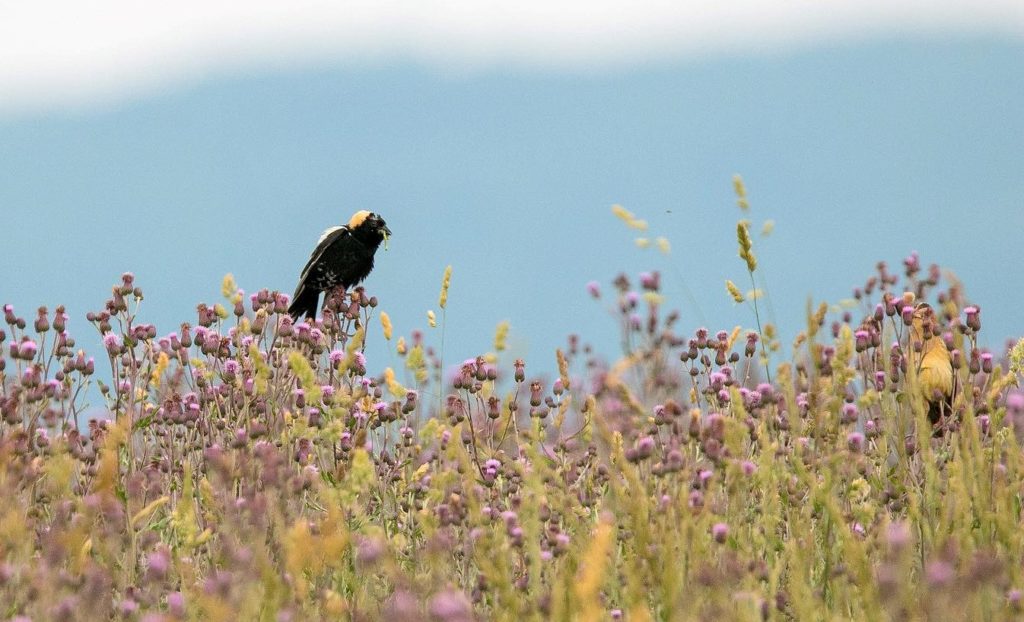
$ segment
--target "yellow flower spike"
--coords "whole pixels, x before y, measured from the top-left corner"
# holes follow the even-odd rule
[[[608,564],[608,556],[614,540],[613,525],[606,517],[602,517],[589,540],[589,546],[584,554],[583,561],[574,586],[574,591],[581,609],[580,619],[587,620],[596,620],[601,618],[604,608],[600,594]]]
[[[771,235],[774,230],[775,226],[775,220],[767,220],[762,224],[761,234],[763,237],[767,237]]]
[[[732,331],[728,339],[728,346],[731,350],[742,330],[740,326],[736,325]]]
[[[155,387],[159,387],[160,383],[160,380],[165,372],[169,364],[169,357],[165,352],[161,352],[158,357],[157,363],[150,377],[150,383]]]
[[[570,390],[570,380],[568,366],[568,362],[564,354],[561,349],[556,349],[556,356],[557,364],[561,381],[565,390]]]
[[[506,348],[506,342],[510,327],[510,323],[506,320],[499,323],[496,330],[494,341],[494,348],[496,352],[503,352]]]
[[[739,246],[738,256],[745,261],[749,272],[755,272],[757,265],[756,258],[752,251],[752,243],[749,233],[749,222],[745,221],[741,221],[737,223],[737,238]]]
[[[452,266],[448,265],[445,270],[443,277],[441,290],[439,298],[439,308],[445,309],[448,297],[448,292],[450,285],[452,270]]]
[[[618,218],[624,221],[628,225],[635,218],[633,214],[618,204],[614,204],[611,208],[612,213]]]
[[[389,315],[385,312],[382,311],[380,315],[380,321],[382,326],[383,332],[385,339],[390,341],[392,337],[392,324]]]
[[[384,370],[384,375],[385,383],[390,393],[396,398],[401,398],[405,397],[407,393],[407,389],[397,382],[394,371],[390,366]]]
[[[745,300],[744,296],[740,289],[730,280],[726,280],[726,287],[728,292],[736,303],[743,303]]]
[[[664,297],[656,292],[647,291],[642,295],[643,299],[647,304],[655,306],[662,304],[664,300]]]
[[[1024,338],[1022,338],[1011,348],[1009,355],[1009,368],[1012,373],[1018,375],[1024,373]]]
[[[747,197],[745,185],[740,175],[736,174],[733,177],[733,181],[734,191],[737,197],[737,206],[743,211],[749,210],[749,204]]]
[[[221,286],[221,291],[222,295],[225,299],[232,300],[232,298],[237,292],[238,288],[232,273],[227,273],[223,278]]]
[[[169,502],[170,498],[165,495],[155,500],[136,513],[131,519],[131,526],[136,527],[154,513],[158,509]]]
[[[640,219],[634,219],[627,223],[629,227],[642,231],[647,230],[648,224],[646,220]]]
[[[85,564],[85,563],[91,556],[93,542],[91,538],[86,538],[79,550],[78,557],[78,563],[80,566]]]
[[[665,255],[669,255],[671,251],[671,247],[670,243],[667,238],[663,237],[658,237],[655,241],[656,247],[661,253]]]
[[[217,317],[222,320],[227,319],[229,314],[225,307],[222,304],[218,303],[214,305],[214,311]]]
[[[405,355],[407,351],[406,342],[404,337],[399,337],[399,338],[396,344],[396,350],[399,355]]]
[[[436,323],[436,316],[433,310],[428,310],[427,315],[428,323],[431,328],[435,328],[437,324]]]
[[[650,244],[650,240],[647,238],[636,238],[635,243],[637,247],[643,249],[647,248]]]

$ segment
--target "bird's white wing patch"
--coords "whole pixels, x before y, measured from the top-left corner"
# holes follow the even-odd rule
[[[323,232],[317,242],[317,245],[323,243],[325,239],[333,233],[343,228],[342,226],[335,226],[327,229]]]
[[[339,238],[349,234],[348,228],[344,226],[335,226],[324,231],[301,274],[300,280],[306,280],[310,270],[322,256],[327,247],[334,243]]]

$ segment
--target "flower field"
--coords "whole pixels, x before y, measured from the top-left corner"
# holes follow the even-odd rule
[[[884,264],[855,291],[851,305],[809,307],[805,331],[785,338],[762,318],[763,293],[728,282],[726,295],[751,308],[752,329],[689,327],[663,296],[659,273],[618,276],[611,284],[588,286],[595,305],[611,308],[623,351],[608,360],[575,335],[544,361],[509,360],[504,323],[476,357],[454,365],[431,339],[438,332],[397,329],[386,314],[387,305],[359,287],[314,323],[294,322],[286,313],[287,295],[265,290],[247,296],[227,277],[221,303],[199,305],[196,316],[170,334],[138,320],[141,285],[126,273],[99,310],[70,320],[62,307],[24,314],[5,306],[0,365],[0,617],[15,620],[582,620],[1004,620],[1021,615],[1024,584],[1023,469],[1019,439],[1024,431],[1024,394],[1016,392],[1024,346],[994,353],[981,346],[981,309],[963,298],[961,285],[910,255],[895,272]],[[956,386],[948,419],[933,427],[916,367],[909,309],[924,300],[936,310],[932,333],[947,345]],[[748,221],[736,227],[741,268],[755,285],[758,266]],[[362,353],[366,339],[384,340],[398,364],[386,368]],[[71,330],[98,330],[104,351],[78,351]],[[109,420],[97,420],[85,407],[89,395],[100,395]],[[619,207],[616,214],[638,229],[643,223]],[[447,306],[448,271],[438,307]]]

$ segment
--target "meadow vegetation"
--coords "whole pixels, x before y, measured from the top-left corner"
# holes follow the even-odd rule
[[[360,287],[313,323],[290,320],[285,294],[263,290],[247,296],[227,277],[223,303],[199,305],[197,317],[168,335],[140,321],[135,312],[144,294],[128,273],[87,322],[101,334],[105,351],[89,356],[76,348],[64,308],[23,317],[6,305],[0,371],[0,617],[17,620],[518,620],[760,620],[1011,619],[1024,607],[1021,434],[1024,430],[1024,395],[1016,391],[1024,346],[993,354],[980,346],[981,310],[964,300],[961,285],[910,255],[897,272],[882,263],[845,306],[810,306],[805,330],[786,342],[762,316],[765,297],[748,219],[737,225],[738,271],[749,273],[750,292],[729,281],[721,294],[751,307],[752,329],[691,328],[665,299],[657,272],[587,286],[596,304],[612,308],[624,351],[608,361],[574,335],[546,361],[508,360],[505,323],[477,357],[452,366],[438,347],[451,271],[446,271],[437,313],[427,321],[441,327],[399,334],[383,310],[402,301],[378,301]],[[931,301],[957,377],[954,418],[933,432],[913,367],[906,306]],[[366,338],[385,340],[400,365],[385,369],[362,354]],[[85,419],[85,397],[98,384],[110,420]],[[614,211],[624,222],[647,236],[645,223],[621,208]],[[736,182],[742,217],[750,216],[741,182]],[[669,253],[667,239],[639,240]],[[530,368],[559,370],[547,379]]]

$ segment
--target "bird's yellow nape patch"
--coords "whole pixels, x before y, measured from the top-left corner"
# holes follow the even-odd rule
[[[348,223],[348,227],[351,229],[354,229],[362,225],[365,220],[371,215],[371,212],[366,210],[360,210],[353,215]]]

